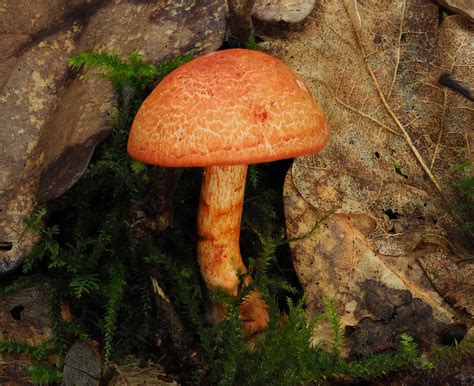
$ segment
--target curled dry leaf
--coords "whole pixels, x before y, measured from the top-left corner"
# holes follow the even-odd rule
[[[439,4],[446,8],[452,12],[462,15],[468,19],[471,23],[474,22],[474,3],[470,0],[437,0]]]
[[[298,23],[304,20],[308,16],[315,6],[316,0],[256,0],[255,5],[252,12],[252,16],[262,21],[274,23],[282,22],[289,23]]]
[[[290,33],[283,39],[268,40],[262,46],[288,63],[306,80],[327,113],[332,135],[329,145],[318,155],[297,159],[287,177],[284,194],[287,229],[290,238],[304,235],[316,221],[331,211],[335,211],[320,230],[291,245],[297,271],[304,287],[310,312],[320,307],[319,297],[323,292],[334,302],[343,316],[342,324],[354,326],[364,319],[383,320],[387,327],[397,316],[396,302],[388,290],[409,291],[415,300],[429,306],[432,315],[424,315],[419,324],[410,326],[417,334],[456,319],[471,324],[473,274],[472,265],[457,267],[458,261],[472,256],[472,241],[461,229],[462,218],[452,208],[461,201],[455,182],[470,175],[468,171],[453,171],[453,166],[467,161],[467,134],[473,130],[472,101],[439,84],[438,79],[445,72],[464,86],[472,88],[472,50],[473,26],[458,16],[446,18],[439,26],[438,7],[429,1],[364,2],[324,0],[311,16],[303,33]],[[393,305],[392,312],[380,318],[367,304],[368,283],[374,280],[386,289],[386,302]],[[441,262],[446,276],[437,275]],[[448,288],[453,296],[451,300],[446,299]]]

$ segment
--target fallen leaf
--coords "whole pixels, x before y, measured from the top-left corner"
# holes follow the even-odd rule
[[[101,373],[102,369],[102,362],[100,357],[96,350],[86,343],[81,341],[76,341],[69,349],[65,357],[64,362],[63,381],[65,385],[86,385],[91,386],[100,384]]]
[[[461,310],[467,301],[460,292],[456,303],[448,304],[429,279],[427,255],[422,266],[418,258],[425,245],[435,245],[444,251],[447,264],[455,266],[459,261],[472,256],[472,241],[461,231],[462,220],[453,208],[462,201],[455,182],[470,175],[467,171],[453,171],[453,166],[463,163],[468,158],[466,139],[473,122],[472,101],[439,84],[438,78],[446,72],[463,85],[472,88],[472,48],[473,27],[459,16],[448,17],[439,25],[437,6],[429,1],[391,1],[390,5],[377,1],[347,1],[325,0],[310,16],[304,32],[287,32],[284,37],[267,39],[261,46],[287,63],[305,79],[327,113],[332,137],[326,149],[318,155],[299,158],[294,163],[286,179],[284,198],[289,238],[301,236],[308,232],[316,221],[332,211],[323,228],[307,237],[291,244],[295,265],[305,291],[310,310],[315,311],[321,305],[318,299],[323,293],[333,300],[342,316],[343,325],[354,326],[365,318],[377,319],[367,306],[367,282],[374,280],[388,289],[408,290],[415,300],[420,300],[431,308],[432,316],[426,316],[426,325],[449,323],[455,320],[472,323]],[[414,327],[429,335],[423,325]],[[389,329],[393,316],[384,321]],[[394,299],[387,291],[387,299]]]
[[[437,0],[439,4],[453,12],[462,15],[468,19],[471,23],[474,22],[474,3],[470,0]]]
[[[111,83],[106,80],[91,77],[83,79],[67,65],[69,57],[82,52],[95,51],[117,52],[123,60],[134,51],[140,51],[145,61],[155,63],[190,53],[197,55],[214,51],[222,44],[226,29],[226,4],[225,0],[181,1],[177,2],[165,1],[78,0],[63,2],[4,0],[0,6],[0,128],[0,240],[0,272],[5,273],[17,269],[38,239],[24,227],[23,220],[29,217],[37,203],[41,204],[60,196],[73,185],[86,170],[96,145],[110,133],[115,114],[114,92]]]
[[[307,17],[315,6],[316,0],[256,0],[252,13],[253,17],[261,21],[272,23],[277,23],[282,22],[291,24],[294,23],[300,23]]]

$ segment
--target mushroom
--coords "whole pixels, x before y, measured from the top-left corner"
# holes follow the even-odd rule
[[[202,186],[198,214],[198,236],[197,255],[203,279],[209,289],[220,289],[236,297],[239,287],[239,274],[247,271],[241,257],[239,243],[242,209],[248,164],[266,162],[315,153],[323,148],[329,135],[321,108],[303,82],[281,61],[263,52],[243,49],[228,49],[201,56],[179,67],[163,79],[143,103],[134,119],[128,142],[128,151],[131,157],[149,164],[171,167],[204,167]],[[267,306],[258,292],[252,292],[244,299],[240,309],[244,330],[249,334],[265,329],[268,322]],[[225,307],[216,307],[215,320],[221,319],[225,313]]]

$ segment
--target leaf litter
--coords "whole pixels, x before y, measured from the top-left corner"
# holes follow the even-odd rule
[[[453,208],[463,201],[455,182],[470,176],[469,170],[454,167],[469,159],[468,135],[474,130],[472,101],[438,83],[440,76],[447,73],[464,87],[473,88],[473,26],[459,16],[451,16],[439,21],[439,7],[427,0],[397,1],[353,1],[323,0],[309,17],[303,32],[287,32],[282,36],[265,38],[261,46],[287,63],[305,80],[326,111],[332,138],[321,154],[296,159],[286,178],[284,198],[288,237],[293,238],[304,235],[318,219],[333,211],[319,231],[291,244],[295,266],[304,290],[309,313],[315,313],[322,305],[319,299],[324,293],[335,303],[342,316],[342,325],[355,326],[365,318],[377,319],[367,303],[367,283],[375,280],[386,289],[385,300],[396,308],[390,290],[406,291],[430,307],[432,314],[427,317],[437,326],[461,321],[470,327],[474,313],[474,271],[470,263],[461,264],[474,257],[473,237],[462,230],[463,219]],[[433,328],[427,319],[425,328]]]

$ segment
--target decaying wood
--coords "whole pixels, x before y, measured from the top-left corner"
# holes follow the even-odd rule
[[[200,351],[197,346],[190,331],[186,329],[170,300],[158,282],[157,277],[151,274],[150,280],[154,294],[155,304],[160,323],[156,332],[156,342],[159,347],[167,340],[170,343],[175,355],[180,359],[177,362],[178,366],[187,370],[191,369],[194,371],[203,372],[207,372],[207,366]]]
[[[251,15],[256,0],[228,0],[229,20],[229,40],[231,44],[241,47],[246,47],[249,37],[252,35],[253,31]]]
[[[181,169],[171,168],[154,168],[151,172],[152,181],[149,192],[143,201],[133,200],[130,207],[130,238],[133,243],[139,244],[147,240],[150,236],[164,231],[172,225],[173,217],[173,208],[175,197],[175,193],[181,172]]]

